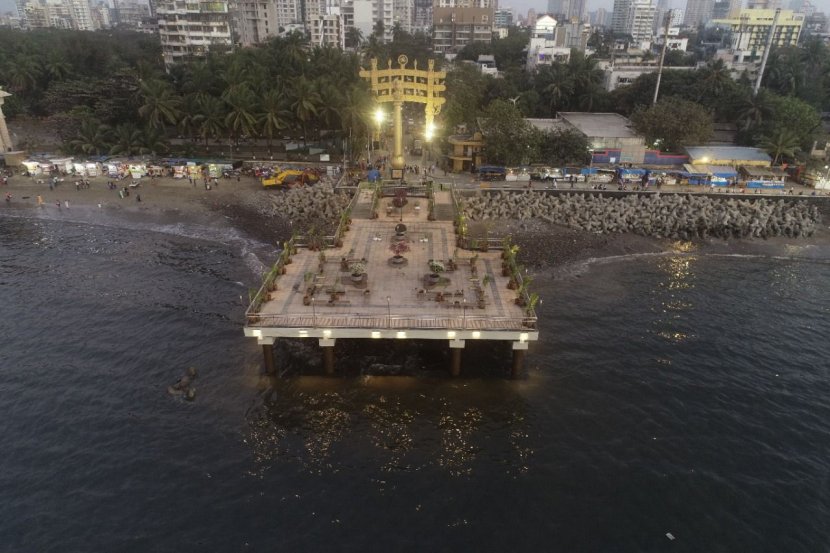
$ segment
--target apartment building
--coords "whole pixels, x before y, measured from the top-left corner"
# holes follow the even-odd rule
[[[476,42],[490,43],[492,39],[494,10],[489,0],[436,0],[433,10],[433,48],[435,52],[442,53],[457,52],[469,43]]]
[[[231,15],[227,1],[159,0],[156,4],[159,32],[164,61],[167,66],[183,61],[188,61],[202,57],[212,50],[227,50],[232,48]]]

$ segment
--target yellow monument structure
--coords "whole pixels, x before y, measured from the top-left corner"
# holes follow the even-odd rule
[[[405,164],[403,153],[403,137],[402,108],[403,102],[413,102],[425,104],[425,133],[428,141],[434,129],[434,118],[438,115],[445,100],[441,95],[446,89],[443,83],[447,72],[434,70],[434,60],[428,60],[428,70],[419,70],[415,59],[412,69],[407,68],[408,58],[402,54],[397,59],[398,67],[393,68],[392,60],[388,60],[386,69],[378,69],[378,60],[373,58],[370,70],[361,70],[359,75],[370,81],[371,89],[379,103],[393,103],[394,133],[393,154],[391,162],[392,178],[403,178],[403,171]]]

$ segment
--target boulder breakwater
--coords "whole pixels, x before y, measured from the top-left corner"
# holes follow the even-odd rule
[[[462,206],[465,216],[472,221],[503,219],[529,220],[535,218],[576,229],[594,233],[633,233],[645,236],[687,240],[695,237],[742,238],[763,238],[779,236],[796,237],[811,237],[821,221],[820,210],[807,202],[782,199],[765,199],[712,198],[702,195],[659,194],[610,197],[588,194],[549,195],[532,192],[516,193],[482,193],[462,199]]]
[[[291,221],[294,228],[305,229],[315,228],[322,232],[332,232],[336,227],[342,213],[348,204],[351,198],[349,194],[337,192],[331,184],[321,184],[314,186],[308,186],[290,189],[280,193],[269,193],[269,202],[260,209],[265,216],[277,217],[287,221]]]

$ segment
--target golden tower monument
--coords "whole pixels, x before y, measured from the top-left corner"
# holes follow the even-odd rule
[[[413,61],[413,69],[406,68],[408,57],[402,54],[397,59],[399,67],[393,68],[392,61],[388,60],[386,69],[378,69],[378,60],[373,58],[370,70],[361,70],[359,76],[370,81],[372,91],[376,96],[377,103],[393,103],[394,131],[394,146],[391,165],[393,178],[403,178],[403,170],[405,163],[403,152],[402,108],[403,102],[413,102],[425,104],[425,133],[428,141],[434,129],[434,117],[438,115],[445,100],[440,94],[446,90],[443,83],[447,72],[434,70],[434,60],[428,60],[428,70],[418,70],[417,60]]]

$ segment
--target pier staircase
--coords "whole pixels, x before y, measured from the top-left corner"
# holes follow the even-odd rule
[[[434,214],[437,221],[453,221],[455,217],[455,209],[450,192],[440,191],[441,192],[435,192],[434,200],[435,198]]]
[[[371,219],[371,211],[373,199],[373,194],[372,190],[362,189],[358,191],[359,196],[354,204],[351,215],[352,219]]]

